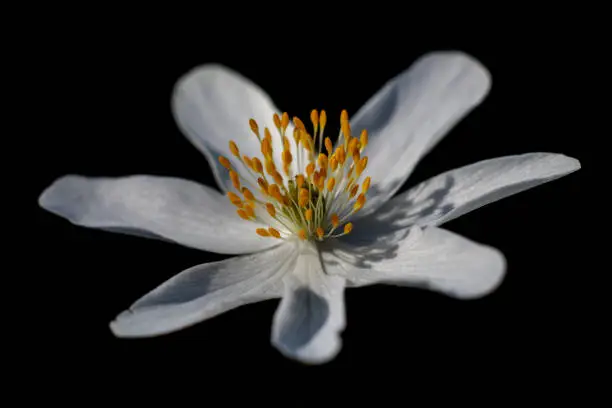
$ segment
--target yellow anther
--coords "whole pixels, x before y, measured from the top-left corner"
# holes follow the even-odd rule
[[[360,153],[358,148],[356,146],[354,150],[353,149],[352,159],[353,157],[353,162],[358,163],[360,160]]]
[[[245,201],[244,206],[247,207],[247,206],[253,209],[254,210],[256,206],[255,202],[251,201]]]
[[[273,157],[272,156],[272,152],[273,153],[271,145],[271,140],[266,139],[265,137],[261,144],[261,152],[264,156],[264,159]]]
[[[277,191],[280,192],[280,191],[277,185],[275,184],[269,184],[267,188],[268,195],[273,196]]]
[[[371,181],[371,177],[369,176],[365,178],[362,184],[362,192],[365,193],[369,190],[370,185]]]
[[[311,177],[315,170],[315,164],[313,163],[309,163],[306,167],[306,173],[309,178]]]
[[[263,174],[263,166],[259,158],[255,157],[252,160],[253,165],[253,169],[258,173]]]
[[[348,113],[346,110],[342,110],[341,115],[341,123],[349,120]]]
[[[283,164],[290,165],[292,162],[293,157],[292,156],[291,152],[288,150],[284,150],[282,154]]]
[[[286,111],[282,114],[281,123],[281,127],[283,131],[288,127],[289,121],[289,117]]]
[[[266,158],[265,164],[266,172],[270,175],[274,175],[272,174],[276,171],[276,167],[273,161],[269,158],[267,160]]]
[[[248,216],[248,217],[253,218],[255,218],[255,213],[253,207],[249,205],[245,205],[243,208]]]
[[[319,118],[321,129],[324,129],[326,125],[327,119],[326,111],[325,110],[321,110],[320,114],[320,118]]]
[[[351,136],[351,130],[350,125],[348,121],[343,121],[341,124],[341,130],[344,136],[345,140],[350,140]]]
[[[368,142],[368,133],[366,129],[363,129],[360,136],[360,149],[362,150],[367,146]]]
[[[346,157],[345,154],[344,148],[342,146],[338,146],[340,147],[337,147],[335,152],[334,155],[340,165],[344,165]]]
[[[356,174],[358,178],[367,166],[368,158],[369,157],[365,156],[357,163],[356,170]]]
[[[290,152],[291,148],[290,142],[288,137],[283,135],[282,137],[283,145],[283,149]]]
[[[235,189],[240,190],[240,183],[238,174],[232,170],[229,171],[230,178]]]
[[[329,137],[326,137],[324,142],[326,150],[328,155],[331,155],[333,148],[332,142],[331,141]]]
[[[263,191],[266,193],[268,192],[268,188],[269,188],[268,184],[263,178],[259,177],[257,181],[258,183],[258,184],[262,190]]]
[[[353,227],[353,224],[349,222],[350,223],[345,224],[344,229],[344,234],[348,234],[352,231]]]
[[[339,219],[338,215],[334,213],[331,217],[331,223],[334,228],[336,228],[339,224]]]
[[[281,174],[277,171],[275,171],[271,174],[275,182],[279,185],[283,185],[283,178]]]
[[[304,197],[299,197],[298,200],[298,205],[301,207],[306,207],[308,204],[309,200],[308,196]]]
[[[307,235],[305,230],[304,229],[300,229],[297,234],[298,236],[301,240],[305,240],[307,239]]]
[[[354,185],[351,190],[350,193],[349,197],[352,198],[356,195],[359,189],[359,187],[358,185]]]
[[[270,149],[272,146],[272,137],[270,132],[268,128],[266,126],[264,129],[264,140],[268,141],[270,145]]]
[[[293,136],[294,140],[297,146],[299,146],[300,141],[301,137],[301,133],[302,131],[296,127],[295,129],[294,127]]]
[[[257,234],[263,237],[269,237],[270,235],[270,233],[264,228],[257,228],[256,231]]]
[[[327,169],[326,167],[322,167],[321,169],[320,167],[319,174],[320,176],[323,180],[324,181],[327,176]]]
[[[278,230],[274,228],[270,227],[269,229],[268,227],[268,231],[270,235],[276,238],[281,238],[281,236]]]
[[[247,201],[255,201],[255,198],[251,191],[246,187],[243,187],[242,190],[243,195]]]
[[[259,138],[259,130],[257,122],[253,119],[250,119],[249,122],[250,127],[254,134],[258,136]]]
[[[338,162],[334,155],[332,157],[329,162],[330,168],[331,166],[332,171],[336,171],[336,170],[338,166]]]
[[[333,177],[329,179],[327,183],[327,187],[328,191],[332,191],[335,185],[335,177],[334,179]]]
[[[244,155],[243,158],[244,163],[246,164],[249,169],[254,170],[253,163],[253,162],[248,156]]]
[[[249,221],[250,220],[249,216],[245,210],[243,209],[239,209],[238,208],[237,213],[242,219]]]
[[[313,109],[311,112],[310,117],[314,127],[316,129],[318,128],[319,118],[319,117],[318,113],[316,109]]]
[[[320,167],[322,168],[326,168],[328,164],[328,160],[327,156],[323,153],[320,153],[318,157],[318,162]]]
[[[275,217],[276,215],[276,210],[273,204],[271,203],[266,203],[266,209],[268,213],[271,217]]]
[[[318,227],[316,230],[317,237],[320,239],[322,239],[324,235],[324,231],[322,227]]]
[[[354,210],[355,212],[360,210],[364,206],[366,199],[364,194],[363,193],[359,195],[354,205]]]
[[[280,192],[276,192],[275,190],[273,197],[279,202],[285,205],[289,205],[289,201],[287,197],[282,195]]]
[[[229,147],[231,152],[235,157],[240,158],[240,153],[238,147],[234,141],[229,141]]]
[[[297,188],[301,188],[303,186],[305,179],[303,175],[301,174],[300,174],[296,176],[296,182]]]
[[[347,175],[347,177],[351,178],[354,168],[355,167],[351,167],[348,172]]]
[[[293,120],[294,124],[296,128],[302,131],[305,131],[306,129],[303,122],[297,117],[294,117]]]
[[[270,184],[268,188],[268,194],[274,198],[281,202],[283,202],[282,196],[280,192],[279,186],[275,184]]]
[[[351,138],[349,144],[348,143],[348,148],[347,150],[350,155],[353,156],[355,155],[355,151],[359,152],[358,151],[358,147],[359,140],[356,138]]]
[[[218,161],[219,159],[220,164],[225,168],[229,170],[231,169],[231,164],[227,158],[223,156],[219,156]]]
[[[276,113],[274,113],[273,117],[273,121],[276,128],[280,131],[281,125],[281,121],[279,115]]]
[[[242,206],[242,201],[240,197],[236,194],[232,192],[228,192],[227,195],[230,202],[234,205],[240,207]]]
[[[305,212],[305,217],[306,221],[311,221],[313,216],[313,210],[311,209],[307,209]]]

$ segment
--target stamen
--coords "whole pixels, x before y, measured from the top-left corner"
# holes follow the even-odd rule
[[[242,205],[242,201],[239,196],[232,192],[228,192],[227,195],[231,203],[237,206],[237,207],[241,207]]]
[[[240,159],[240,153],[238,148],[235,142],[234,141],[230,141],[229,144],[230,150],[233,155],[239,159]]]
[[[342,110],[339,139],[335,148],[330,137],[324,137],[324,129],[327,123],[326,111],[311,110],[312,134],[307,131],[302,121],[297,117],[293,117],[293,145],[286,133],[290,120],[286,112],[273,114],[272,118],[277,136],[273,135],[268,127],[263,127],[263,135],[255,119],[249,119],[249,127],[259,140],[261,157],[241,156],[238,145],[233,140],[229,140],[229,151],[245,168],[238,169],[224,155],[218,158],[222,166],[228,170],[231,182],[236,191],[226,193],[230,203],[235,206],[238,217],[261,225],[255,230],[259,236],[286,239],[294,235],[303,240],[320,241],[345,235],[352,231],[354,225],[346,220],[366,204],[366,194],[370,188],[371,178],[367,177],[360,183],[361,176],[367,165],[368,157],[362,154],[368,143],[368,130],[361,130],[359,138],[352,137],[347,110]],[[280,162],[275,163],[273,137],[279,137],[281,142]],[[251,177],[243,178],[238,170],[245,170]],[[344,223],[343,232],[333,234]]]
[[[270,233],[264,228],[257,228],[256,231],[257,234],[263,237],[269,237],[270,235]]]
[[[220,164],[225,168],[229,170],[231,169],[231,165],[229,161],[226,157],[222,156],[219,156],[218,161],[219,159]]]
[[[274,228],[270,227],[268,230],[269,234],[274,237],[277,238],[281,238],[279,231]]]
[[[255,197],[247,187],[243,187],[242,190],[243,195],[247,201],[255,201]]]

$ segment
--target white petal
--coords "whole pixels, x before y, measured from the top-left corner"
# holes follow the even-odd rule
[[[397,228],[417,224],[422,226],[431,225],[439,225],[485,205],[569,174],[579,169],[580,165],[578,160],[560,154],[544,153],[529,153],[486,160],[441,174],[418,185],[389,201],[368,218],[373,218],[378,222],[390,223]]]
[[[255,233],[256,225],[240,219],[228,199],[209,187],[191,181],[175,178],[141,175],[118,178],[90,178],[74,175],[68,175],[57,180],[43,192],[39,199],[40,206],[49,211],[67,219],[74,224],[86,227],[97,228],[162,238],[190,247],[208,251],[229,254],[237,254],[257,251],[277,245],[279,241],[261,237]]]
[[[112,332],[119,337],[142,337],[155,336],[179,330],[243,305],[281,296],[283,288],[281,281],[283,275],[293,269],[297,256],[295,245],[287,243],[260,253],[228,259],[223,261],[199,265],[183,271],[167,281],[134,303],[129,310],[122,312],[110,325]]]
[[[283,282],[285,286],[284,295],[273,319],[272,343],[282,354],[290,358],[309,364],[320,364],[329,361],[335,357],[341,348],[340,332],[345,329],[345,314],[343,294],[344,290],[344,279],[340,277],[327,275],[323,270],[317,250],[309,244],[303,244],[294,272],[284,276]]]
[[[430,227],[422,230],[418,227],[392,232],[383,239],[355,243],[337,242],[322,253],[326,271],[344,277],[354,286],[360,286],[381,283],[427,288],[457,298],[471,298],[482,297],[497,288],[504,276],[506,264],[501,252],[493,248],[476,243],[458,235],[436,227]]]
[[[491,81],[489,72],[477,61],[462,52],[436,52],[424,55],[408,69],[390,81],[364,105],[351,121],[352,133],[358,136],[363,128],[368,130],[370,143],[364,152],[369,157],[368,166],[362,177],[371,176],[372,183],[368,195],[368,203],[362,214],[364,215],[381,205],[396,192],[411,173],[419,160],[461,119],[483,100],[490,88]]]
[[[268,127],[272,135],[274,155],[277,163],[281,163],[282,141],[276,130],[272,119],[275,112],[280,114],[270,98],[263,90],[246,78],[224,66],[213,64],[195,68],[178,80],[173,93],[172,104],[173,114],[180,128],[189,140],[205,154],[222,189],[231,190],[232,186],[227,170],[221,166],[218,160],[219,155],[227,156],[239,170],[244,168],[236,162],[235,158],[230,154],[228,145],[230,140],[234,140],[238,145],[241,155],[261,157],[261,149],[258,140],[249,127],[249,118],[258,121],[260,132],[263,138],[264,127]],[[292,142],[292,124],[288,129],[289,138]],[[242,176],[248,177],[246,171],[241,171]]]

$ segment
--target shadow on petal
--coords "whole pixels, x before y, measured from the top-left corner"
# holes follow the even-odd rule
[[[323,327],[329,318],[329,307],[326,301],[319,295],[307,287],[303,287],[296,290],[288,307],[287,313],[295,317],[286,324],[283,325],[279,333],[279,337],[283,338],[284,345],[291,349],[298,349],[308,344],[311,340]],[[308,324],[303,323],[308,319]]]

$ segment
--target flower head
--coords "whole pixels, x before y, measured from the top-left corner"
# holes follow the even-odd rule
[[[122,337],[156,336],[179,330],[242,305],[268,299],[281,299],[273,319],[271,343],[284,355],[303,362],[322,363],[333,359],[341,349],[341,333],[345,326],[344,288],[381,283],[424,287],[458,298],[475,298],[491,293],[503,280],[506,262],[502,252],[439,227],[444,223],[487,204],[579,170],[578,160],[559,154],[531,153],[485,160],[437,175],[393,197],[421,158],[464,116],[482,101],[490,88],[490,74],[480,63],[460,52],[435,52],[422,57],[411,67],[390,81],[350,119],[346,111],[341,112],[340,135],[335,145],[326,135],[327,112],[312,110],[308,128],[302,120],[279,111],[260,88],[231,70],[217,65],[202,66],[179,79],[173,97],[173,113],[184,134],[204,153],[225,196],[199,183],[175,178],[140,175],[117,178],[91,178],[69,174],[53,182],[39,197],[40,206],[78,225],[149,236],[208,251],[240,255],[220,262],[206,263],[182,271],[136,301],[110,324],[114,335]]]

